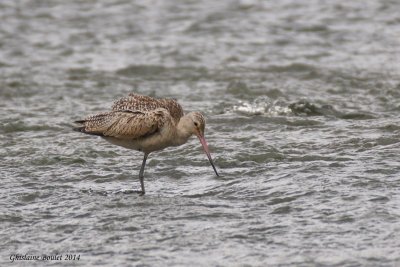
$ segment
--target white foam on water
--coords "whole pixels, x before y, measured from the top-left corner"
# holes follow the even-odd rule
[[[252,102],[245,101],[241,101],[236,105],[233,106],[232,111],[240,113],[246,115],[266,115],[273,116],[288,115],[292,114],[292,110],[283,101],[279,99],[272,102],[268,97],[263,96],[257,98]]]

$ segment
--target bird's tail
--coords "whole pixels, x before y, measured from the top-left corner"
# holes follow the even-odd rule
[[[77,127],[73,127],[72,130],[75,131],[91,135],[104,136],[101,132],[96,131],[96,129],[91,129],[92,127],[91,126],[94,116],[93,117],[89,117],[89,119],[79,120],[74,121],[74,123],[80,124],[84,124],[81,126]]]

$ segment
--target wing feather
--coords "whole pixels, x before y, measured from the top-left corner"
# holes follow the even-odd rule
[[[114,137],[122,139],[135,139],[147,136],[153,134],[161,129],[164,123],[163,117],[166,111],[165,109],[156,109],[148,112],[130,111],[114,111],[102,113],[87,117],[86,119],[82,120],[83,126],[77,129],[82,132],[89,134],[104,136],[109,137]]]
[[[131,93],[128,96],[121,98],[114,102],[112,106],[112,110],[115,111],[127,110],[132,111],[143,111],[141,112],[151,111],[159,108],[163,108],[167,110],[175,121],[178,122],[180,118],[184,115],[183,110],[179,103],[173,99],[157,99],[152,97]]]

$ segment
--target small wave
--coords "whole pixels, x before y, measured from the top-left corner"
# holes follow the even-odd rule
[[[0,132],[6,133],[23,132],[27,131],[31,131],[38,132],[36,131],[55,130],[59,130],[58,128],[50,126],[45,124],[41,125],[35,125],[29,124],[23,121],[10,121],[12,122],[7,122],[0,126]]]
[[[274,101],[270,99],[266,96],[262,96],[257,98],[252,102],[240,101],[238,105],[233,106],[233,111],[247,115],[268,115],[272,116],[299,115],[315,116],[330,115],[334,115],[338,112],[334,110],[332,106],[328,105],[319,106],[308,101],[302,100],[289,104],[284,101],[280,99]]]
[[[300,63],[294,62],[296,63],[293,63],[285,65],[275,65],[271,66],[266,69],[269,72],[275,72],[279,73],[284,72],[318,72],[316,67],[315,67],[312,65],[304,63]]]
[[[298,115],[302,114],[310,116],[333,115],[334,115],[338,113],[331,105],[325,105],[319,106],[315,104],[309,102],[305,100],[300,100],[300,101],[290,104],[289,107],[293,114]]]
[[[288,106],[280,100],[271,101],[268,97],[262,96],[257,98],[252,102],[240,101],[238,105],[234,105],[232,109],[234,111],[246,115],[270,115],[274,116],[279,115],[289,115],[293,113]]]
[[[370,113],[371,112],[361,111],[357,112],[347,113],[337,110],[333,106],[326,104],[320,105],[312,103],[306,100],[301,100],[291,104],[289,106],[294,115],[318,116],[329,116],[347,120],[361,120],[374,119],[377,117]]]
[[[249,93],[249,89],[246,83],[242,81],[237,81],[235,80],[230,82],[227,87],[227,92],[234,94],[238,94]]]
[[[250,115],[285,116],[321,116],[334,117],[347,120],[361,120],[374,119],[377,117],[369,112],[361,111],[354,113],[348,113],[337,110],[331,105],[327,104],[316,104],[304,99],[288,104],[283,99],[272,100],[266,96],[261,96],[251,102],[247,101],[239,101],[239,103],[230,108],[226,108],[225,112],[233,111],[234,112],[245,115]]]
[[[32,158],[29,162],[34,166],[44,166],[55,165],[61,163],[64,165],[81,165],[86,163],[86,162],[83,158],[79,158],[68,156],[70,157],[64,156],[45,155],[47,156],[40,157],[36,157]]]
[[[4,215],[0,216],[0,222],[4,222],[17,223],[21,221],[23,221],[23,217],[19,216],[15,214],[6,214],[8,215]]]
[[[351,113],[341,114],[341,116],[337,116],[343,119],[352,120],[363,120],[376,119],[376,116],[372,114],[365,112],[361,112],[357,113]]]
[[[210,76],[206,68],[200,67],[189,66],[179,67],[171,67],[160,65],[130,65],[130,66],[117,70],[116,74],[123,76],[134,77],[145,77],[148,79],[152,79],[161,80],[165,79],[170,80],[170,79],[177,80],[197,80],[201,78]]]

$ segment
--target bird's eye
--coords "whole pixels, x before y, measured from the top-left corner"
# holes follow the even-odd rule
[[[195,121],[194,124],[197,128],[198,124],[197,121],[196,123]]]

